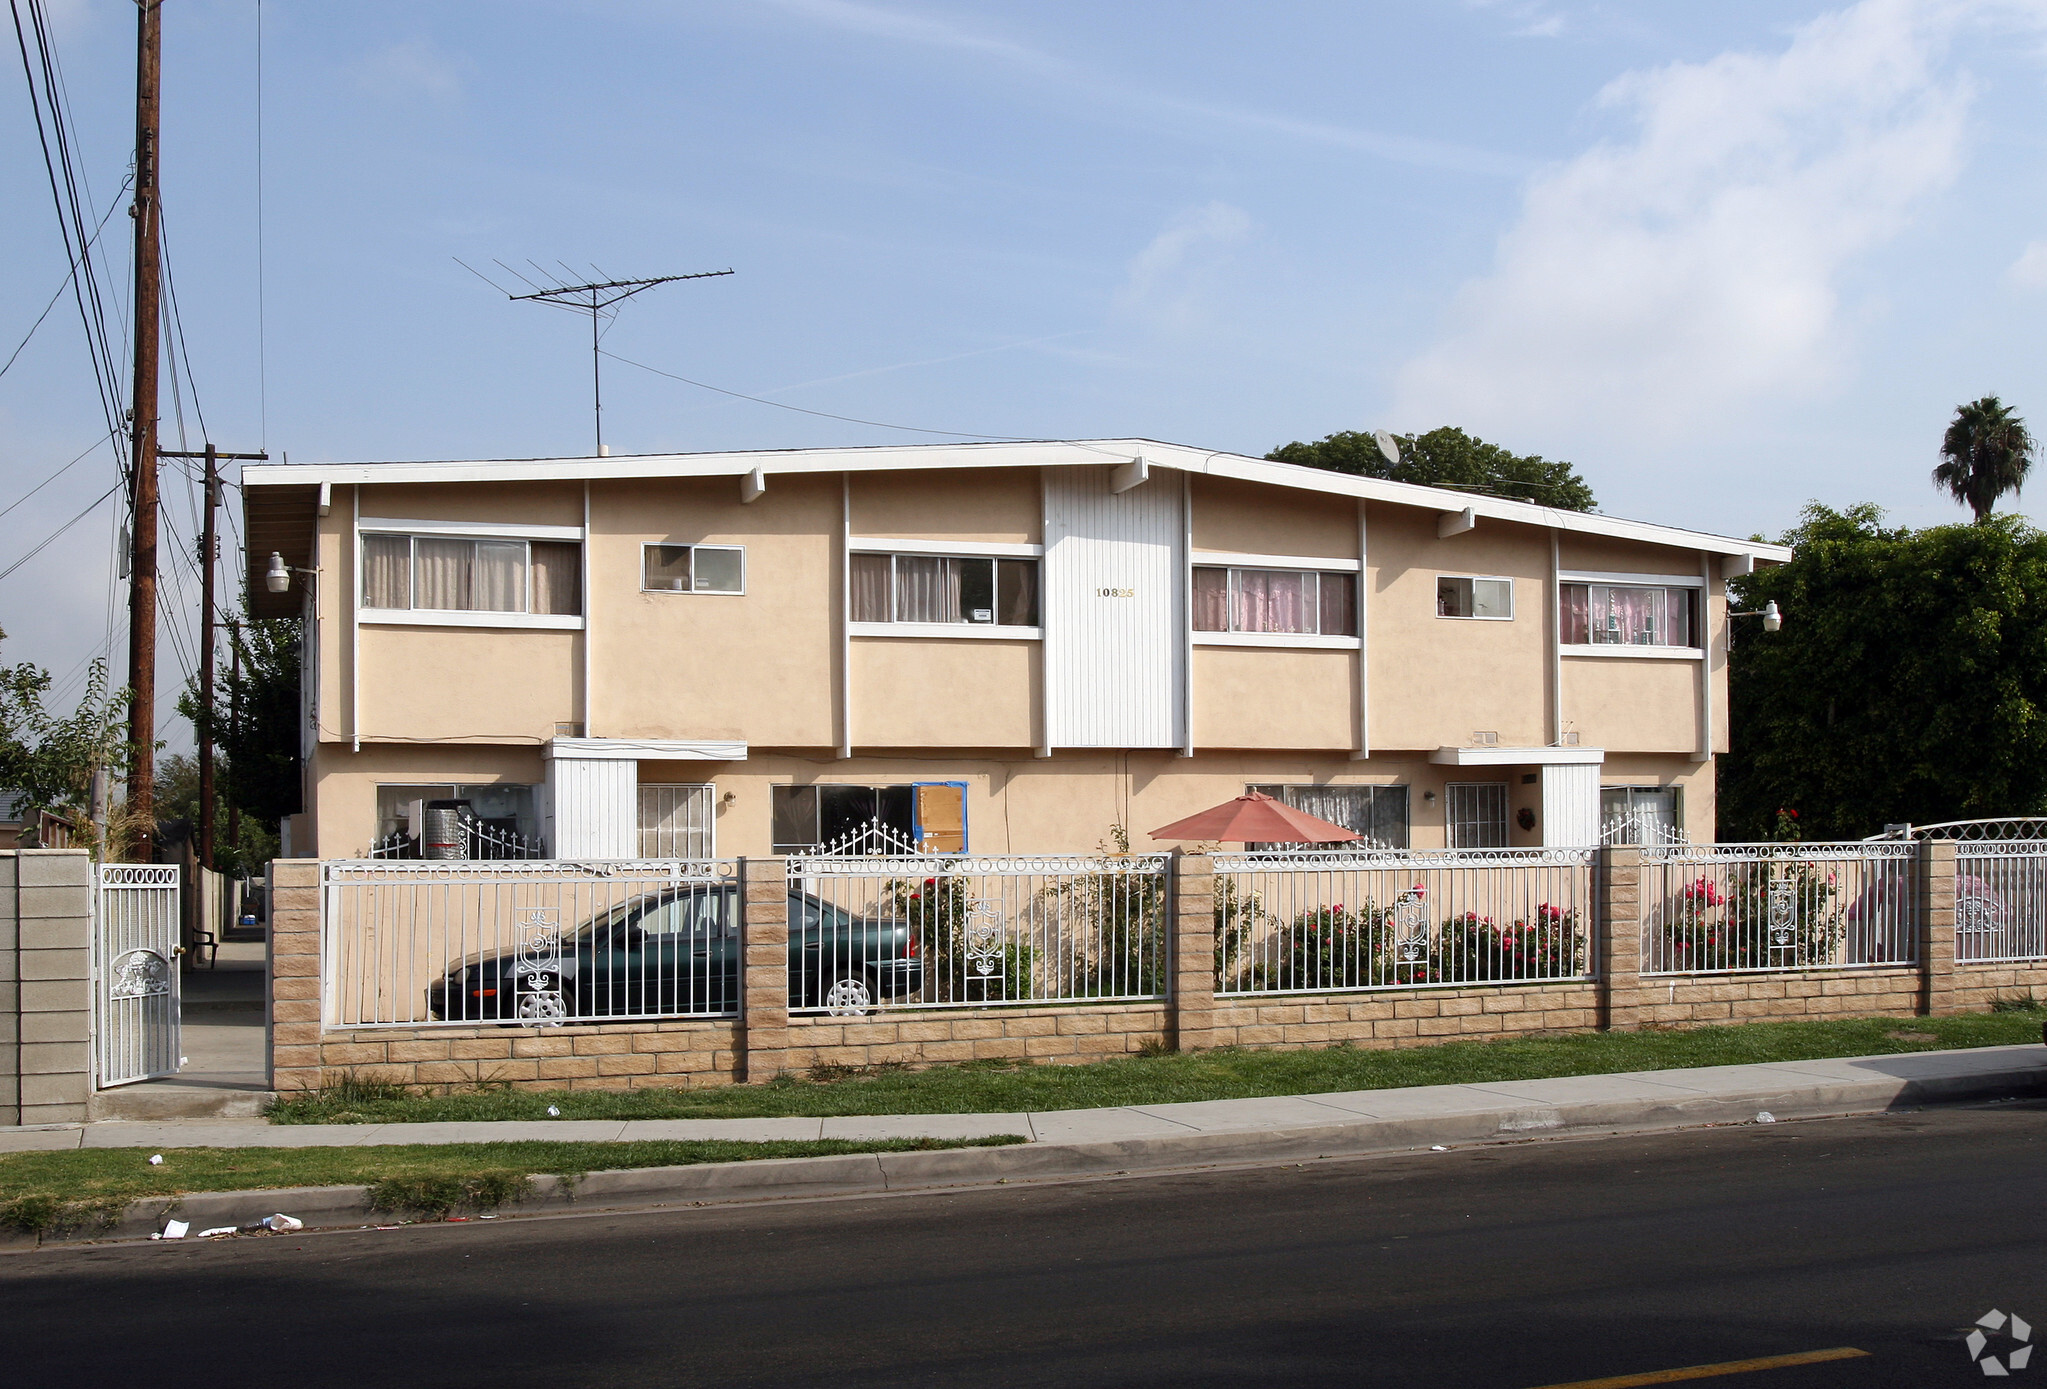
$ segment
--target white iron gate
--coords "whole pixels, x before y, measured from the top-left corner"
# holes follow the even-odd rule
[[[180,952],[180,869],[175,865],[99,864],[94,880],[94,1050],[97,1087],[104,1088],[176,1073],[180,1060],[180,1012],[178,959]]]

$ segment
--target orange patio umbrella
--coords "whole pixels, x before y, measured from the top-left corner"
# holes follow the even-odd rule
[[[1260,792],[1251,792],[1227,802],[1150,832],[1152,839],[1207,840],[1232,842],[1323,843],[1360,840],[1364,836],[1308,814]]]

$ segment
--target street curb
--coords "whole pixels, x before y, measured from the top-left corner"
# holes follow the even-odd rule
[[[2047,1067],[2016,1067],[1966,1075],[1793,1083],[1716,1096],[1673,1091],[1672,1099],[1541,1104],[1411,1118],[1368,1118],[1325,1124],[1164,1135],[1115,1140],[776,1159],[597,1172],[575,1180],[538,1174],[524,1199],[497,1212],[501,1218],[573,1211],[598,1212],[894,1192],[1366,1155],[1557,1136],[1636,1133],[1754,1122],[1762,1111],[1777,1119],[1818,1118],[2047,1095]],[[152,1238],[168,1217],[188,1221],[191,1230],[249,1225],[272,1213],[290,1214],[311,1230],[400,1222],[401,1216],[371,1211],[366,1185],[191,1194],[137,1199],[114,1223],[41,1238],[0,1235],[0,1250]]]

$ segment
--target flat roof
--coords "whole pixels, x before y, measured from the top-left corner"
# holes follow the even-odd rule
[[[282,532],[305,526],[315,515],[313,499],[322,485],[516,482],[760,476],[942,469],[1143,464],[1178,471],[1450,513],[1471,512],[1475,518],[1638,541],[1769,563],[1789,561],[1789,547],[1456,490],[1383,480],[1147,439],[930,444],[501,460],[284,464],[254,464],[242,468],[250,553],[260,558],[272,550],[298,549],[301,564],[310,542],[310,526],[300,547],[284,546]],[[276,596],[277,616],[297,611],[295,595]]]

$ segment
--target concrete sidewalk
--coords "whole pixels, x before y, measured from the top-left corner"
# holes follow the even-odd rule
[[[110,1121],[48,1129],[0,1129],[0,1152],[94,1148],[233,1146],[288,1147],[543,1141],[961,1138],[1014,1134],[1046,1146],[1104,1146],[1156,1161],[1254,1160],[1261,1141],[1286,1150],[1303,1145],[1323,1151],[1361,1152],[1580,1131],[1620,1131],[1748,1121],[1765,1111],[1777,1118],[1815,1117],[1931,1104],[2047,1095],[2047,1046],[2019,1046],[1575,1077],[1029,1113],[730,1119],[602,1120],[274,1126],[262,1120]]]

